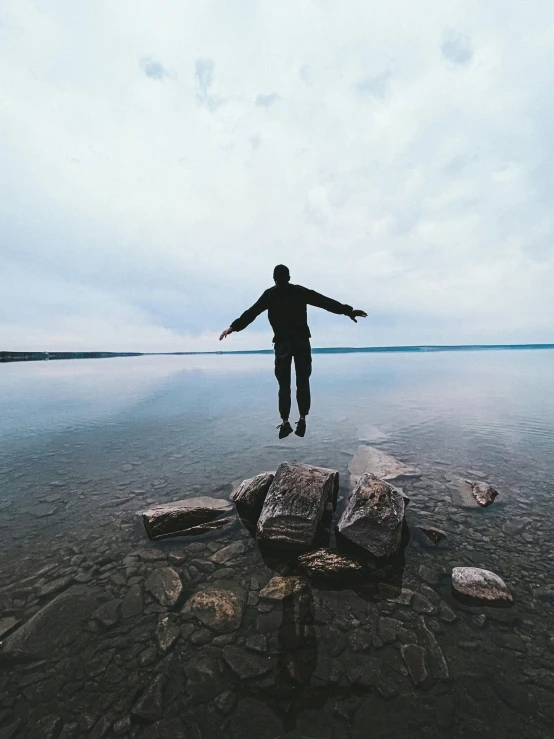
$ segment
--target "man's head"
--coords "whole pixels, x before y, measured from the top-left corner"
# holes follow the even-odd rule
[[[276,284],[279,285],[287,284],[290,280],[290,275],[288,267],[284,265],[280,264],[275,267],[273,273],[273,277]]]

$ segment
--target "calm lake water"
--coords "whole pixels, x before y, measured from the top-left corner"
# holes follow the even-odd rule
[[[306,438],[277,439],[277,391],[272,355],[149,357],[17,363],[0,366],[0,630],[6,634],[0,652],[0,738],[143,737],[238,737],[331,739],[397,737],[554,737],[554,350],[313,355],[312,406]],[[348,463],[361,443],[374,446],[419,469],[422,475],[401,481],[411,500],[406,515],[410,538],[399,559],[354,587],[307,582],[296,596],[280,601],[264,600],[258,593],[275,574],[295,574],[293,558],[263,553],[239,518],[215,533],[150,543],[136,513],[147,505],[203,494],[227,499],[234,484],[287,460],[332,467],[340,472],[342,503],[349,490]],[[451,595],[451,567],[465,565],[489,568],[506,580],[516,604],[508,609],[461,606]],[[244,607],[238,628],[221,634],[182,611],[191,594],[209,585],[234,593]],[[463,478],[490,481],[501,493],[490,508],[469,507],[458,491]],[[183,589],[175,603],[159,602],[151,582],[169,567],[178,575]],[[405,643],[421,646],[425,677],[417,681],[400,654]],[[418,529],[427,524],[444,529],[448,538],[435,548]],[[392,600],[383,586],[392,582],[403,595]],[[9,648],[16,637],[22,649]],[[230,544],[229,557],[218,553]]]

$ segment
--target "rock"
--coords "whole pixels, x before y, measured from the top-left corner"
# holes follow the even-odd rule
[[[223,648],[223,657],[225,661],[236,675],[242,680],[259,677],[272,669],[272,661],[270,655],[260,655],[236,646],[229,645]]]
[[[233,508],[230,502],[216,498],[201,496],[154,506],[140,513],[147,533],[150,539],[155,540],[164,539],[170,537],[191,534],[192,530],[212,522],[224,513],[229,513]]]
[[[508,706],[517,711],[532,716],[536,715],[537,708],[537,701],[534,695],[529,690],[529,686],[519,684],[497,672],[495,675],[493,684],[496,691],[500,697]]]
[[[0,620],[0,641],[6,636],[14,630],[21,622],[17,619],[13,617],[7,617]]]
[[[397,459],[372,446],[361,445],[352,459],[348,466],[351,477],[351,488],[355,487],[363,475],[369,473],[380,479],[391,481],[397,478],[402,477],[419,476],[420,472],[417,468],[409,467],[405,465]]]
[[[455,622],[458,618],[454,611],[443,601],[439,605],[439,613],[438,613],[440,620],[446,623],[451,623]]]
[[[233,590],[220,588],[207,587],[194,593],[184,606],[182,613],[186,616],[195,616],[206,626],[220,633],[225,633],[238,629],[241,623],[245,607],[246,594],[237,588]]]
[[[404,624],[400,621],[387,617],[381,617],[378,622],[378,636],[385,644],[394,642],[396,640],[399,629],[403,628]]]
[[[162,718],[163,714],[163,692],[167,679],[163,674],[158,674],[149,685],[131,710],[132,715],[147,722],[151,723]]]
[[[402,645],[400,649],[401,655],[407,667],[413,682],[416,686],[424,683],[427,678],[427,673],[425,665],[425,650],[420,646],[413,644],[405,644],[407,645]]]
[[[291,596],[295,593],[300,591],[306,584],[301,578],[295,577],[288,577],[274,576],[259,593],[260,598],[270,600],[274,600],[279,601]]]
[[[427,659],[431,675],[434,679],[449,680],[449,669],[443,654],[434,635],[429,629],[426,624],[424,619],[421,615],[418,619],[418,628],[421,640],[425,645],[427,652]]]
[[[21,719],[17,719],[10,723],[3,726],[0,730],[0,739],[14,739],[19,728],[21,723]]]
[[[387,557],[393,555],[400,546],[405,504],[401,494],[387,483],[370,473],[364,473],[353,491],[338,524],[337,529],[341,535],[378,557]]]
[[[301,555],[297,560],[297,564],[299,568],[311,577],[335,579],[348,579],[360,577],[363,573],[365,569],[364,565],[361,561],[349,556],[342,555],[335,551],[325,548]]]
[[[211,561],[216,564],[224,564],[237,555],[245,551],[245,544],[241,541],[235,541],[214,553],[210,558]]]
[[[183,722],[178,718],[169,718],[160,720],[148,727],[146,729],[141,735],[141,739],[187,739],[187,733]]]
[[[144,605],[143,602],[143,593],[142,588],[137,582],[129,587],[125,595],[121,604],[120,611],[121,614],[124,619],[142,614]]]
[[[430,527],[418,526],[419,530],[431,541],[436,545],[447,538],[447,534],[442,530],[434,527]]]
[[[158,644],[160,648],[163,652],[167,652],[179,636],[180,635],[180,631],[177,625],[172,622],[168,617],[164,617],[157,625],[155,633]]]
[[[219,711],[225,715],[230,714],[234,707],[236,703],[236,695],[229,690],[225,690],[217,696],[214,702]]]
[[[435,608],[428,598],[423,595],[419,593],[414,593],[414,595],[411,604],[414,611],[421,614],[431,614],[435,612]]]
[[[485,507],[493,503],[499,492],[489,484],[485,482],[466,480],[465,482],[471,487],[473,496],[481,506]]]
[[[332,504],[338,492],[339,476],[336,470],[304,464],[284,462],[278,468],[273,481],[267,493],[257,526],[257,537],[259,541],[286,548],[309,548],[313,543],[320,522],[327,504]]]
[[[184,671],[187,682],[186,690],[189,695],[199,703],[206,703],[211,701],[227,687],[223,682],[218,666],[216,657],[206,654],[199,657],[195,657],[189,664],[185,665]]]
[[[52,714],[42,717],[33,728],[31,735],[37,739],[53,739],[58,735],[62,722],[59,716]]]
[[[2,650],[2,655],[57,656],[60,648],[66,647],[76,640],[83,632],[84,625],[98,606],[98,594],[96,590],[76,585],[61,593],[35,614],[30,619],[3,641]]]
[[[238,508],[253,512],[260,508],[263,504],[270,486],[275,476],[273,472],[265,472],[259,474],[254,477],[241,482],[231,495],[231,500],[234,501]]]
[[[372,644],[372,634],[361,628],[354,628],[347,634],[347,640],[349,647],[352,652],[362,652],[368,650]]]
[[[145,586],[162,606],[172,606],[176,603],[180,596],[182,591],[182,583],[179,576],[175,570],[170,567],[163,567],[152,570],[145,583]]]
[[[379,593],[385,600],[403,605],[409,605],[414,594],[414,591],[406,588],[402,588],[402,586],[389,583],[379,583],[378,588]]]
[[[502,579],[494,573],[485,569],[470,567],[455,567],[452,571],[452,594],[461,601],[471,605],[509,606],[513,605],[513,599],[507,587]]]
[[[109,627],[115,625],[119,619],[119,610],[122,600],[120,599],[114,599],[103,604],[92,614],[92,618],[101,622],[105,626]]]
[[[262,652],[262,653],[267,651],[267,641],[266,637],[262,634],[257,634],[252,636],[247,639],[245,644],[246,648],[256,652]]]

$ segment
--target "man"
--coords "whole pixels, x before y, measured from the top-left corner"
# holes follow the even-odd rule
[[[282,423],[278,426],[280,439],[289,435],[293,430],[289,422],[291,403],[291,365],[294,358],[297,390],[296,396],[299,410],[299,420],[294,434],[304,437],[306,429],[306,417],[310,409],[310,389],[309,380],[312,365],[310,339],[311,335],[307,321],[307,305],[316,306],[336,314],[344,314],[357,323],[357,317],[367,317],[367,313],[336,301],[299,285],[290,284],[290,276],[288,268],[282,264],[274,268],[273,277],[276,285],[266,290],[255,304],[247,310],[226,329],[221,334],[220,341],[232,333],[243,330],[263,311],[268,310],[268,318],[274,332],[273,342],[275,346],[275,374],[279,384],[279,407]]]

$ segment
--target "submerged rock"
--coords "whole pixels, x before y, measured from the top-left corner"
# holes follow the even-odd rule
[[[297,566],[307,574],[313,577],[330,578],[355,578],[361,576],[364,571],[364,564],[360,561],[352,557],[343,555],[326,547],[315,551],[301,555],[297,560]]]
[[[268,672],[272,667],[272,658],[268,655],[262,655],[251,652],[236,646],[229,645],[223,648],[223,657],[225,661],[234,673],[242,680],[258,677]]]
[[[513,604],[513,599],[507,587],[502,579],[494,573],[485,569],[470,567],[457,567],[452,570],[452,589],[453,595],[463,602],[474,605],[509,606]]]
[[[147,533],[150,539],[159,540],[174,536],[189,535],[203,532],[222,525],[232,519],[215,521],[224,513],[229,513],[233,508],[229,501],[205,496],[200,496],[154,506],[140,513]]]
[[[82,635],[84,625],[99,605],[98,591],[82,586],[73,586],[56,597],[40,610],[18,629],[5,639],[2,646],[2,655],[56,656],[61,648],[68,646]]]
[[[339,533],[349,540],[365,549],[378,558],[392,556],[400,546],[405,505],[402,495],[394,487],[370,473],[365,473],[360,479],[349,499],[337,527]]]
[[[433,544],[438,545],[439,543],[447,538],[447,534],[443,530],[433,527],[418,526],[419,529]]]
[[[356,485],[362,476],[367,473],[371,473],[378,478],[390,481],[400,477],[420,476],[420,471],[416,468],[407,466],[394,457],[385,453],[377,448],[371,446],[361,445],[352,459],[348,466],[351,477],[351,484],[353,488]]]
[[[19,620],[13,617],[7,617],[0,620],[0,640],[14,630],[16,626],[20,624]]]
[[[400,649],[401,655],[407,667],[413,682],[416,686],[424,683],[427,678],[427,672],[425,664],[425,650],[417,644],[407,644],[406,645],[402,645]]]
[[[230,632],[239,628],[244,613],[246,596],[244,592],[238,588],[232,589],[208,587],[194,593],[184,606],[182,613],[185,616],[194,616],[209,628],[220,633]]]
[[[284,600],[300,590],[305,586],[305,582],[301,578],[295,577],[288,577],[274,576],[260,592],[259,595],[262,599],[273,600]]]
[[[182,582],[177,572],[170,567],[162,567],[152,570],[145,583],[145,586],[162,606],[172,606],[176,603],[180,596],[182,591]]]
[[[331,506],[338,491],[339,475],[336,470],[304,464],[284,462],[278,468],[273,481],[268,491],[257,525],[257,537],[259,541],[286,548],[309,548],[314,540],[326,506]]]
[[[489,484],[485,482],[466,480],[465,482],[471,487],[472,493],[477,502],[482,506],[485,507],[493,503],[499,492]]]
[[[275,476],[273,472],[265,472],[259,474],[252,478],[247,479],[240,483],[231,495],[231,498],[239,508],[250,511],[254,511],[262,506],[268,491]]]

